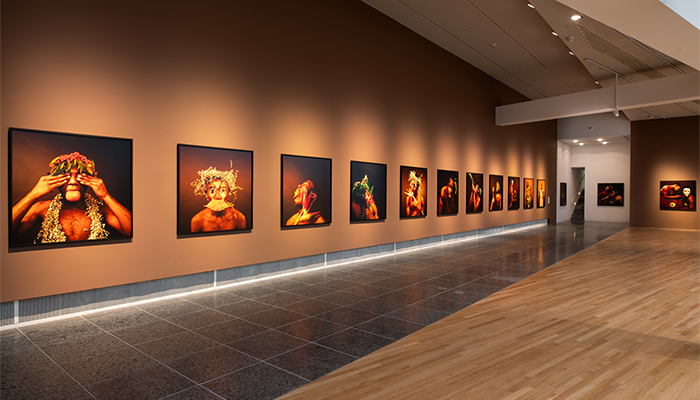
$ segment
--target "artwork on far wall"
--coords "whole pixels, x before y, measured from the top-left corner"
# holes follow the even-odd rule
[[[467,189],[470,194],[467,200],[467,204],[466,213],[479,213],[483,211],[483,174],[477,173],[467,173]]]
[[[350,214],[350,221],[380,221],[386,219],[386,193],[387,165],[367,162],[351,161]]]
[[[508,210],[518,210],[520,207],[520,177],[508,177]]]
[[[597,206],[624,206],[624,183],[597,183]]]
[[[250,231],[253,226],[252,200],[253,180],[253,152],[251,151],[177,144],[178,157],[177,178],[178,184],[177,231],[178,235],[193,235],[217,232]]]
[[[437,215],[454,215],[458,214],[459,195],[458,176],[458,171],[438,170],[437,181],[438,179],[437,190],[437,199],[438,203],[437,210]]]
[[[324,158],[310,157],[282,154],[281,159],[281,175],[282,179],[281,196],[281,227],[301,227],[315,225],[329,225],[331,221],[331,203],[331,158]]]
[[[503,209],[503,175],[489,175],[489,211],[499,211]]]
[[[400,218],[416,218],[425,217],[427,212],[427,169],[415,167],[401,166],[400,169],[400,207],[399,205]]]
[[[12,210],[9,238],[10,247],[52,244],[66,242],[101,243],[118,240],[127,240],[132,237],[132,140],[128,139],[10,128],[8,133],[9,143],[9,197]]]
[[[696,185],[696,180],[688,181],[675,180],[677,181],[660,181],[660,210],[666,210],[689,211],[696,211],[696,202],[697,198]]]
[[[523,209],[533,209],[535,201],[535,195],[534,178],[524,178],[523,181],[524,187],[523,194],[524,192],[523,199]]]
[[[566,206],[567,204],[567,183],[565,182],[560,182],[560,206]]]
[[[547,181],[538,179],[537,182],[537,208],[544,208],[546,204],[546,182]]]

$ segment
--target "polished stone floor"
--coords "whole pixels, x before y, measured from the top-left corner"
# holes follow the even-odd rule
[[[0,399],[258,399],[275,398],[389,344],[557,262],[626,228],[626,224],[588,222],[584,225],[558,224],[419,250],[327,269],[225,288],[213,291],[6,329],[0,331]]]

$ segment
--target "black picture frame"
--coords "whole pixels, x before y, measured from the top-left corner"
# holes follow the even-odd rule
[[[192,236],[231,233],[250,232],[253,227],[253,151],[182,144],[177,144],[177,236]],[[210,198],[207,192],[207,185],[211,189],[216,182],[226,183],[226,197],[222,200],[218,194]]]
[[[624,206],[624,183],[597,183],[597,206],[607,206],[620,207]]]
[[[567,204],[567,183],[565,182],[560,182],[560,206],[566,206]]]
[[[523,209],[533,209],[535,205],[536,200],[535,189],[535,178],[523,178]]]
[[[520,177],[508,176],[508,193],[506,197],[508,205],[508,210],[520,210]]]
[[[697,181],[693,180],[665,180],[660,182],[660,210],[675,211],[697,211]]]
[[[9,146],[8,193],[10,208],[8,243],[10,248],[40,249],[58,246],[67,247],[130,241],[133,235],[133,139],[18,128],[9,128],[8,135]],[[27,196],[35,190],[40,179],[44,182],[55,182],[61,174],[66,173],[70,168],[73,172],[64,185],[54,186],[50,191],[40,190],[38,199],[32,201]],[[85,215],[87,219],[78,219],[77,225],[72,229],[66,230],[59,220],[61,214],[69,211],[72,203],[84,210],[75,215]],[[12,216],[15,206],[20,217],[13,223]],[[83,176],[83,183],[77,183],[79,173]],[[31,202],[19,204],[23,199]],[[79,229],[81,225],[88,225],[83,229]],[[77,190],[71,191],[69,185]],[[77,198],[73,202],[68,198]]]
[[[427,168],[404,166],[400,166],[400,177],[399,186],[400,190],[399,203],[399,213],[400,219],[421,218],[425,218],[428,211],[428,200],[427,196],[428,190],[428,183]],[[413,190],[411,185],[417,185]]]
[[[475,213],[479,213],[483,212],[483,174],[479,173],[467,172],[466,176],[467,184],[466,184],[468,195],[466,203],[466,214]]]
[[[437,169],[437,195],[436,208],[438,216],[451,215],[457,215],[459,211],[459,186],[458,181],[459,171],[445,170]]]
[[[490,174],[489,177],[489,211],[499,211],[503,210],[503,176]]]
[[[386,220],[387,190],[387,165],[378,163],[355,161],[351,161],[350,192],[349,213],[351,222],[374,222]]]
[[[546,206],[546,180],[542,179],[538,179],[537,182],[537,191],[536,195],[537,203],[537,208],[545,208]]]
[[[315,226],[329,226],[332,221],[332,160],[328,158],[281,154],[281,209],[280,213],[281,219],[281,227],[286,229],[293,228],[301,228]]]

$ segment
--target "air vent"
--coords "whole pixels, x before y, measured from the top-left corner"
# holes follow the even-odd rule
[[[601,53],[618,61],[636,72],[645,76],[650,79],[657,79],[667,77],[666,75],[647,64],[585,27],[579,24],[577,24],[580,31],[591,47],[593,49]]]

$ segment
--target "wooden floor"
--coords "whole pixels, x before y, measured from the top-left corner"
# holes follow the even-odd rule
[[[413,334],[287,394],[283,399],[633,399],[700,399],[700,238],[698,232],[639,228],[630,228]]]

